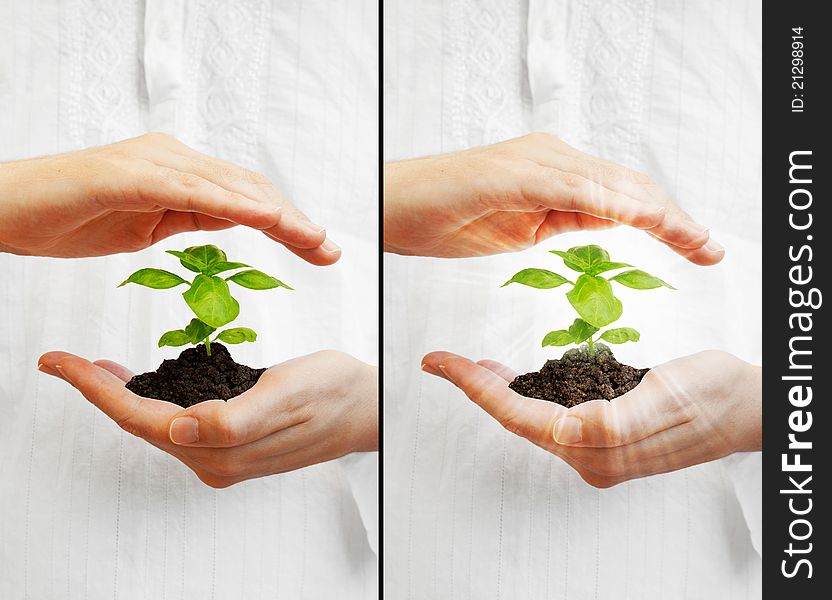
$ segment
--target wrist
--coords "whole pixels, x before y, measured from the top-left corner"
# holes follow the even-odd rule
[[[737,415],[735,419],[729,419],[729,425],[735,435],[733,446],[734,452],[747,452],[760,451],[762,447],[762,368],[739,360],[741,373],[735,380],[733,388],[735,392],[734,410]]]
[[[361,362],[361,380],[359,404],[364,410],[359,411],[361,421],[360,425],[361,431],[355,451],[360,452],[368,452],[377,451],[379,447],[378,408],[378,379],[377,368]]]
[[[401,195],[403,191],[403,171],[407,168],[403,165],[408,161],[394,161],[384,163],[383,184],[383,251],[398,254],[408,254],[405,248],[400,246],[399,225],[401,218],[399,212],[401,208]]]

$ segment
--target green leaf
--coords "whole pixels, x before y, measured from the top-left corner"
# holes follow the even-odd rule
[[[548,251],[561,257],[568,268],[581,273],[588,271],[590,265],[580,258],[569,252],[554,250]]]
[[[201,319],[193,318],[185,329],[185,333],[189,336],[191,343],[196,344],[202,341],[215,331],[216,329],[200,320]]]
[[[279,280],[264,273],[258,270],[252,269],[235,274],[225,279],[246,288],[260,290],[281,287],[291,290],[294,289]]]
[[[252,329],[244,327],[240,327],[238,328],[233,328],[222,331],[218,334],[217,339],[230,344],[238,344],[244,342],[254,342],[257,338],[257,334]]]
[[[191,342],[190,338],[186,332],[182,330],[172,330],[164,333],[158,341],[158,347],[169,346],[175,347],[185,345]]]
[[[184,283],[189,283],[186,280],[175,274],[164,270],[151,268],[145,268],[137,271],[132,274],[123,282],[118,287],[124,286],[128,283],[134,283],[155,289],[166,289],[174,287]]]
[[[590,269],[596,265],[609,261],[610,259],[608,252],[599,246],[595,245],[586,245],[573,247],[568,250],[568,253],[573,255],[581,260],[588,265]]]
[[[184,252],[172,250],[167,250],[166,253],[170,254],[180,259],[182,266],[194,272],[200,273],[206,271],[207,266],[204,262],[193,256]]]
[[[542,346],[564,346],[575,342],[575,341],[571,334],[566,330],[556,330],[548,333],[542,340]]]
[[[568,332],[572,337],[575,343],[578,344],[588,339],[598,331],[598,328],[588,323],[582,319],[576,319],[570,327],[569,326]]]
[[[189,289],[183,293],[183,298],[199,319],[211,326],[216,328],[233,321],[239,314],[240,308],[238,302],[232,297],[227,282],[220,277],[203,275],[198,275]]]
[[[675,290],[676,288],[660,279],[641,270],[636,269],[621,273],[611,278],[610,281],[615,281],[627,287],[644,290],[657,288],[663,286]]]
[[[184,252],[199,260],[207,266],[211,266],[216,263],[227,260],[226,253],[216,246],[212,245],[204,245],[200,246],[194,246],[186,248]]]
[[[592,266],[589,273],[591,275],[597,275],[601,273],[616,269],[628,267],[632,267],[633,265],[627,263],[619,262],[606,261],[599,263]]]
[[[630,341],[637,342],[640,338],[640,333],[633,328],[625,327],[617,328],[607,330],[601,335],[601,339],[614,344],[621,344]]]
[[[574,287],[565,295],[583,320],[596,327],[602,327],[616,320],[621,316],[623,309],[621,302],[614,295],[610,284],[605,278],[583,274],[579,277]]]
[[[512,283],[518,283],[539,289],[549,289],[557,287],[569,281],[567,279],[556,273],[547,270],[534,268],[526,268],[517,273],[501,287],[504,287]]]
[[[213,275],[222,272],[241,268],[250,267],[250,265],[238,262],[220,261],[209,266],[204,274]]]

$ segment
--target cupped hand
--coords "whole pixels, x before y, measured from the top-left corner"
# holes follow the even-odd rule
[[[761,369],[724,352],[706,351],[668,362],[650,370],[636,388],[612,401],[593,400],[568,409],[556,403],[524,397],[509,389],[508,384],[517,376],[511,369],[493,361],[476,362],[447,352],[433,352],[423,358],[423,370],[452,382],[507,429],[565,460],[587,483],[602,489],[628,480],[676,470],[721,458],[735,452],[761,450]]]
[[[340,248],[327,239],[324,228],[313,223],[286,198],[265,176],[195,151],[168,135],[153,133],[107,145],[70,153],[0,164],[0,250],[17,254],[58,257],[84,257],[138,251],[174,234],[199,230],[214,231],[242,225],[258,229],[308,262],[319,265],[333,264],[340,256]]]
[[[245,480],[290,471],[337,458],[353,452],[378,450],[376,369],[346,354],[334,351],[322,351],[282,363],[268,369],[254,386],[244,393],[227,401],[218,400],[203,402],[184,409],[172,403],[140,397],[126,389],[125,384],[133,375],[128,369],[111,361],[89,361],[65,352],[49,352],[39,359],[39,370],[64,379],[126,431],[143,439],[180,460],[210,487],[223,488]]]
[[[408,255],[444,257],[471,257],[525,249],[553,235],[569,231],[602,229],[621,224],[643,230],[692,262],[702,265],[716,264],[725,256],[722,246],[710,238],[708,228],[698,224],[647,176],[581,152],[548,134],[537,133],[491,145],[448,154],[385,164],[384,201],[384,242],[386,251]]]

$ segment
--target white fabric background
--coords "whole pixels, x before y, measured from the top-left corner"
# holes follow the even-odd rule
[[[141,266],[177,267],[162,250],[216,242],[234,259],[249,262],[294,285],[296,292],[238,292],[243,309],[240,324],[257,328],[259,342],[232,349],[239,361],[259,367],[324,348],[337,348],[371,363],[377,362],[377,170],[378,10],[375,2],[159,0],[33,2],[0,0],[0,161],[63,151],[120,140],[150,130],[166,130],[200,150],[267,173],[344,248],[342,261],[327,269],[310,266],[251,230],[181,236],[139,254],[82,260],[0,257],[0,599],[351,598],[377,597],[377,557],[376,454],[357,456],[216,491],[204,486],[178,461],[124,432],[68,386],[36,371],[36,358],[46,350],[63,349],[91,358],[112,358],[142,373],[180,350],[155,348],[159,333],[187,322],[187,310],[175,290],[161,292],[133,286],[115,289],[125,276]]]
[[[436,0],[415,4],[402,0],[385,3],[384,28],[385,160],[404,158],[495,142],[534,130],[548,131],[584,150],[649,173],[728,248],[725,261],[707,270],[687,263],[643,234],[630,230],[560,236],[522,254],[457,261],[385,256],[385,591],[394,599],[734,599],[760,597],[760,556],[752,543],[752,533],[760,550],[760,457],[757,452],[600,490],[589,487],[563,462],[504,430],[448,383],[419,372],[420,357],[430,350],[445,349],[472,357],[497,359],[522,372],[538,369],[555,352],[538,347],[542,334],[572,321],[561,293],[498,286],[523,267],[564,268],[546,250],[596,242],[608,249],[614,259],[633,263],[674,283],[680,291],[620,291],[626,311],[621,323],[641,330],[642,342],[616,348],[619,358],[633,365],[652,365],[708,348],[720,348],[759,365],[761,358],[760,214],[761,66],[760,1],[733,2],[625,0]]]

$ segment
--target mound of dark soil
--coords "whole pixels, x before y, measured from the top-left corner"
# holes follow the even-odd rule
[[[529,397],[556,402],[567,407],[575,406],[589,400],[600,399],[610,400],[629,391],[638,385],[649,369],[639,369],[619,363],[607,345],[595,343],[595,354],[590,353],[587,345],[567,351],[560,359],[547,361],[540,371],[517,376],[509,387],[519,394]]]
[[[211,344],[211,356],[207,355],[204,344],[184,350],[177,359],[164,360],[157,370],[134,376],[126,385],[127,389],[140,396],[168,401],[186,408],[190,406],[206,400],[219,399],[227,400],[244,392],[253,386],[266,369],[255,369],[236,363],[225,346],[216,342]]]

